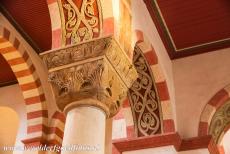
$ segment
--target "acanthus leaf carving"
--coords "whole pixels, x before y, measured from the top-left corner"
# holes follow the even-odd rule
[[[49,81],[51,82],[59,109],[64,110],[66,106],[74,102],[85,99],[90,99],[97,100],[102,103],[95,102],[91,105],[97,106],[103,109],[109,117],[110,117],[116,114],[122,105],[122,101],[125,97],[128,89],[130,87],[137,77],[137,73],[125,53],[120,47],[113,37],[106,37],[104,38],[96,39],[60,49],[48,51],[40,54],[49,71]]]

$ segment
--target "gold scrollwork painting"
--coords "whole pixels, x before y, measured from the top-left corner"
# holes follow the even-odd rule
[[[62,33],[63,37],[62,42],[64,46],[69,44],[73,44],[99,37],[101,33],[102,27],[102,14],[101,9],[100,0],[58,0],[60,10],[61,14],[62,26]]]
[[[151,71],[151,69],[144,56],[140,48],[136,45],[134,51],[133,62],[136,69],[138,73],[138,79],[137,79],[129,90],[128,94],[131,107],[134,119],[135,129],[138,137],[143,136],[148,136],[156,134],[160,134],[162,131],[162,116],[161,105],[155,83],[153,75]]]
[[[227,102],[217,110],[215,114],[214,114],[209,127],[209,134],[211,134],[213,138],[213,139],[216,143],[220,143],[221,141],[222,133],[224,133],[225,128],[230,125],[230,101]]]

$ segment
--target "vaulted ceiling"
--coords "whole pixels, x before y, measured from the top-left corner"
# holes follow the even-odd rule
[[[51,49],[51,42],[52,38],[51,33],[51,25],[48,7],[46,0],[1,0],[0,3],[1,12],[6,16],[11,23],[21,34],[26,40],[34,49],[37,53]],[[1,55],[0,56],[0,86],[3,86],[8,85],[12,83],[16,83],[17,82],[15,77],[12,71],[7,63]]]
[[[158,30],[171,59],[173,59],[191,55],[215,50],[223,48],[230,47],[230,0],[144,0],[152,18],[157,27]]]

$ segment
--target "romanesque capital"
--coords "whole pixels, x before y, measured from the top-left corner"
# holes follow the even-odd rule
[[[55,50],[48,51],[41,54],[42,59],[47,67],[49,72],[49,80],[51,83],[56,99],[57,105],[62,111],[72,103],[79,106],[86,105],[96,106],[104,110],[108,117],[111,117],[116,114],[122,105],[122,101],[125,97],[128,89],[137,78],[137,73],[134,67],[124,51],[120,47],[116,40],[111,36],[109,37],[101,38]],[[89,99],[94,101],[81,101],[84,100],[89,100]]]

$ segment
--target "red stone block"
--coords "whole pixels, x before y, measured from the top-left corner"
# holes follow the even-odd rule
[[[157,83],[156,84],[156,85],[159,97],[161,101],[165,101],[170,99],[168,90],[167,86],[166,81],[161,82]]]
[[[164,133],[176,132],[175,131],[174,121],[170,119],[168,120],[164,120],[163,123],[163,127]]]
[[[154,50],[150,50],[152,51],[149,51],[145,53],[144,52],[145,57],[149,64],[150,65],[154,65],[158,64],[158,59],[156,54]]]

